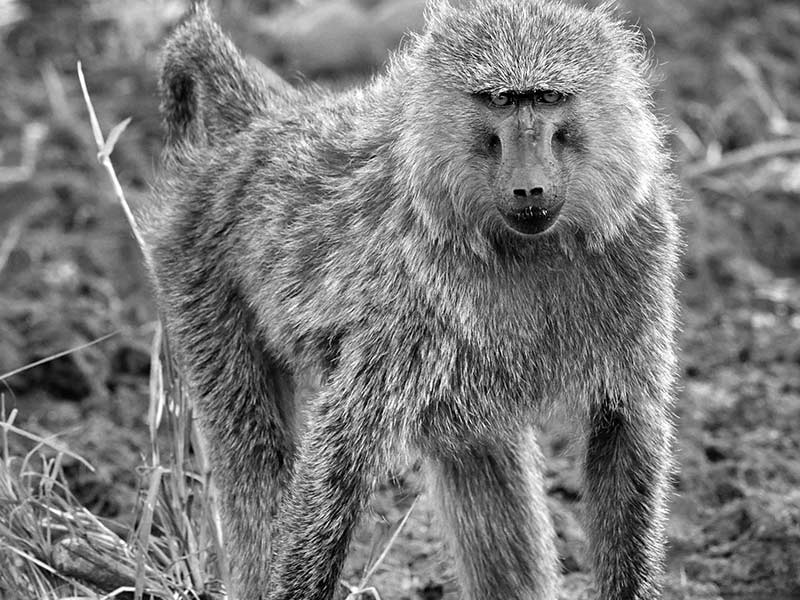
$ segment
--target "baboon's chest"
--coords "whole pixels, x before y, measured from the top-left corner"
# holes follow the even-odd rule
[[[473,375],[473,380],[486,377],[508,397],[520,402],[530,399],[583,393],[587,387],[597,385],[611,372],[624,368],[626,351],[642,334],[647,322],[648,293],[638,282],[623,280],[607,270],[600,272],[585,268],[545,272],[514,285],[479,286],[468,293],[453,296],[456,310],[451,313],[454,331],[464,342],[457,363],[462,363],[461,372]],[[468,377],[464,382],[464,393],[469,393],[471,384]]]

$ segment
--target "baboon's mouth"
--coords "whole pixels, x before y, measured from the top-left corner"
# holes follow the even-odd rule
[[[553,205],[546,207],[532,206],[528,206],[521,209],[500,209],[501,214],[508,225],[517,232],[527,235],[533,235],[541,233],[550,228],[555,222],[564,203],[563,200]]]

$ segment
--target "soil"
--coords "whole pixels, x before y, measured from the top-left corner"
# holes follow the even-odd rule
[[[681,377],[677,405],[676,465],[669,523],[668,599],[800,600],[800,158],[788,155],[748,162],[733,170],[704,177],[688,175],[708,157],[789,135],[800,136],[800,9],[794,0],[683,0],[666,5],[658,0],[629,1],[625,19],[639,24],[648,39],[662,79],[655,84],[658,110],[676,131],[670,139],[678,173],[684,175],[680,207],[686,243],[682,285]],[[102,3],[85,0],[51,3],[29,1],[9,4],[17,18],[0,15],[0,113],[0,375],[115,331],[111,338],[6,379],[2,392],[7,410],[18,408],[17,425],[41,433],[60,432],[60,439],[96,466],[95,473],[67,460],[65,469],[72,491],[92,512],[128,524],[132,523],[147,432],[149,354],[156,316],[141,257],[104,173],[96,163],[91,132],[75,74],[75,59],[82,59],[95,106],[105,130],[128,116],[133,120],[114,151],[114,163],[131,204],[146,203],[161,143],[155,86],[158,42],[180,13],[171,3]],[[455,588],[428,499],[422,496],[385,561],[371,579],[385,600],[456,598]],[[558,535],[565,598],[591,598],[591,583],[580,520],[579,457],[571,450],[571,432],[554,423],[541,434],[548,458],[547,488]],[[381,486],[352,546],[345,577],[354,584],[378,554],[413,500],[417,475],[412,470]],[[294,48],[315,43],[309,39],[271,40],[262,56],[337,82],[357,80],[385,54],[376,51],[368,65],[343,51],[338,63],[315,74],[312,59],[292,55]],[[259,17],[250,19],[245,2],[231,2],[220,16],[238,42],[255,54],[269,31],[257,25],[274,14],[276,2],[259,2]],[[348,3],[347,11],[364,11],[363,27],[370,27],[375,3],[389,11],[392,1]],[[314,2],[281,19],[321,20]],[[36,166],[28,173],[10,167],[28,164],[25,145],[43,131],[40,143],[31,143]],[[397,31],[386,30],[385,45],[397,42]],[[352,38],[352,20],[342,37]],[[324,43],[337,44],[335,32]]]

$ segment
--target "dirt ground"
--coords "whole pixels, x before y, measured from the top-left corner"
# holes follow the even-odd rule
[[[681,378],[677,405],[676,465],[670,522],[667,599],[800,600],[800,149],[800,7],[795,0],[639,0],[629,0],[620,12],[644,31],[662,77],[655,83],[657,107],[674,132],[669,139],[684,186],[680,207],[686,243],[682,286]],[[7,409],[18,408],[17,424],[40,433],[60,432],[62,440],[97,467],[94,473],[68,460],[64,468],[75,496],[96,514],[131,524],[147,434],[146,421],[150,346],[156,313],[137,247],[96,156],[74,69],[80,58],[104,129],[127,117],[133,117],[112,158],[131,203],[145,203],[161,145],[155,86],[158,42],[181,12],[180,2],[71,0],[58,3],[0,1],[0,374],[116,331],[110,339],[6,379],[1,390]],[[219,9],[220,19],[248,52],[293,74],[297,69],[335,83],[359,79],[385,57],[384,48],[396,44],[403,27],[418,24],[420,2],[336,1],[278,10],[269,3],[240,0]],[[371,580],[384,600],[456,598],[436,522],[423,495],[384,563]],[[548,460],[547,487],[558,535],[566,599],[591,597],[581,526],[579,473],[568,430],[554,423],[543,434]],[[356,583],[414,499],[414,473],[409,471],[380,489],[354,543],[345,576]],[[741,150],[751,152],[727,169],[710,170],[716,159]],[[368,47],[347,45],[352,39],[368,40]],[[13,590],[0,590],[0,597],[16,597]]]

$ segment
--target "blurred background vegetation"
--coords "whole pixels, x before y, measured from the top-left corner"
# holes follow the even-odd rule
[[[669,141],[683,186],[679,205],[687,247],[684,259],[682,356],[675,494],[668,532],[671,541],[668,598],[800,599],[800,6],[795,0],[619,0],[619,14],[642,30],[658,66],[654,86],[657,109],[672,129]],[[156,314],[139,251],[99,164],[74,68],[81,59],[96,110],[105,130],[127,117],[133,118],[111,157],[131,204],[144,204],[156,170],[161,138],[156,91],[159,45],[186,7],[178,0],[0,0],[0,385],[7,412],[16,409],[16,424],[39,438],[58,432],[60,443],[86,458],[95,470],[62,453],[58,467],[76,502],[126,535],[141,525],[142,469],[151,434],[148,424],[149,378]],[[405,32],[422,26],[421,0],[233,0],[211,4],[219,21],[245,53],[272,66],[298,86],[310,79],[338,87],[360,82],[379,69]],[[440,540],[423,500],[373,579],[384,599],[456,597],[445,564],[435,556]],[[567,450],[569,435],[553,428],[546,436],[551,468],[547,480],[559,538],[566,598],[586,597],[589,587],[579,515],[576,457]],[[411,473],[382,488],[355,545],[346,575],[354,582],[409,504]],[[5,465],[9,473],[35,443],[6,429]],[[11,371],[114,332],[110,339],[11,376]],[[0,567],[18,565],[20,559],[0,525]],[[35,597],[19,583],[0,576],[0,597]],[[46,550],[36,559],[50,565],[54,559]],[[8,527],[14,513],[0,510]],[[10,506],[0,487],[0,507]]]

